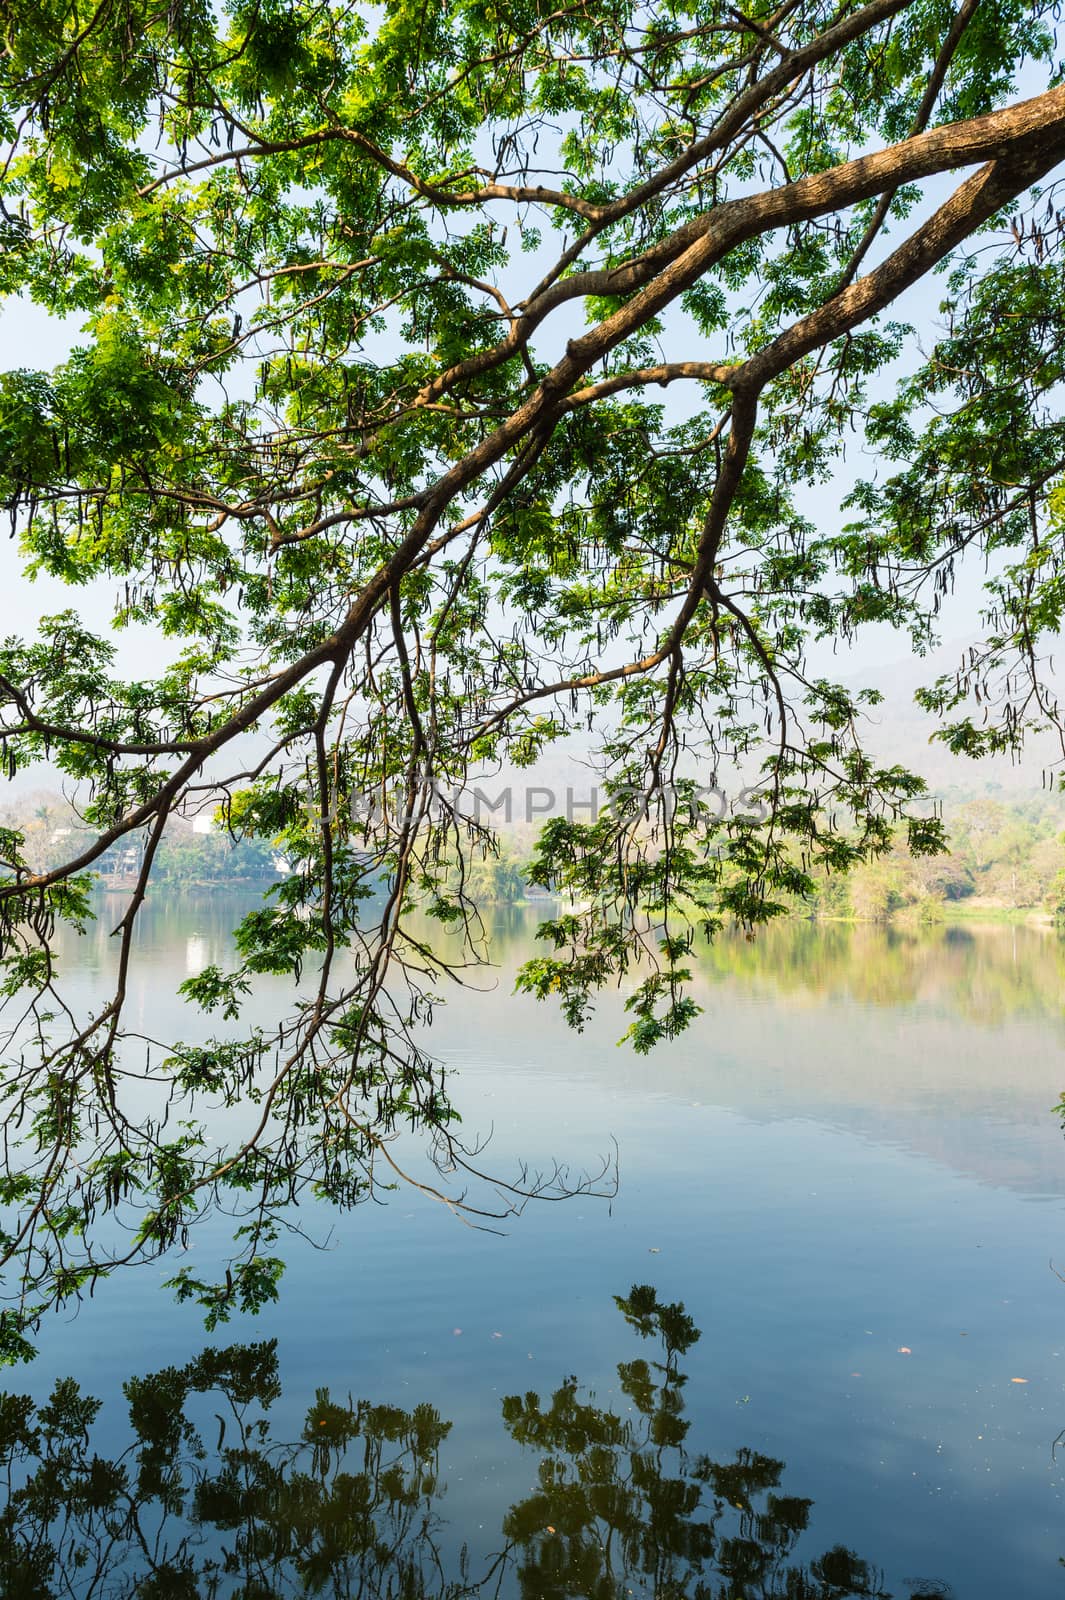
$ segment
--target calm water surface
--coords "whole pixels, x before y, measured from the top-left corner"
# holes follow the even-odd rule
[[[1065,947],[1040,930],[1000,928],[901,933],[792,924],[718,946],[699,959],[701,1018],[683,1041],[642,1060],[615,1045],[626,1023],[611,995],[583,1036],[571,1035],[552,1009],[512,995],[514,967],[532,950],[533,916],[515,912],[494,930],[495,971],[440,1011],[432,1032],[467,1131],[492,1130],[491,1165],[591,1164],[617,1140],[621,1184],[617,1198],[534,1205],[501,1236],[472,1230],[410,1190],[344,1218],[305,1219],[320,1247],[293,1240],[279,1305],[206,1335],[194,1307],[176,1306],[160,1284],[174,1264],[116,1278],[75,1316],[46,1323],[38,1361],[5,1381],[40,1404],[67,1375],[103,1404],[90,1420],[65,1389],[38,1432],[9,1398],[0,1413],[14,1491],[0,1538],[8,1594],[145,1596],[401,1595],[806,1597],[1065,1596],[1064,1375],[1065,1142],[1051,1109],[1065,1084]],[[189,1029],[172,989],[186,972],[225,956],[230,913],[216,901],[183,901],[148,921],[135,1005],[154,1031]],[[84,997],[105,982],[110,949],[95,933],[76,949]]]

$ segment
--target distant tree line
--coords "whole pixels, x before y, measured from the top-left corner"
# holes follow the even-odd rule
[[[152,880],[159,884],[189,888],[272,882],[284,875],[287,864],[267,839],[237,837],[217,826],[210,833],[197,832],[189,819],[179,819],[159,845],[152,866]],[[87,847],[96,837],[96,830],[87,826],[77,811],[65,798],[48,794],[39,794],[5,809],[3,826],[16,830],[23,838],[27,857],[36,871],[47,871],[77,848],[82,839]],[[124,879],[135,877],[141,868],[144,840],[136,836],[117,842],[96,861],[95,870],[101,884],[121,884]]]
[[[943,854],[914,858],[895,845],[882,857],[857,867],[846,876],[817,875],[814,897],[801,903],[812,915],[881,922],[897,916],[932,922],[963,911],[1041,911],[1065,924],[1065,811],[1055,793],[1018,801],[1005,801],[986,796],[947,805],[945,819],[949,849]]]
[[[1003,800],[989,794],[944,802],[948,851],[934,856],[911,856],[903,843],[897,841],[886,853],[843,874],[815,873],[813,894],[792,901],[792,913],[819,918],[878,922],[897,917],[934,922],[956,912],[1028,911],[1046,913],[1065,927],[1065,801],[1054,792],[1020,799]],[[270,883],[287,875],[291,865],[278,847],[266,839],[237,837],[221,826],[208,833],[197,832],[187,820],[161,841],[151,872],[156,883],[187,889]],[[544,895],[531,885],[534,852],[528,829],[502,837],[499,848],[451,867],[447,887],[480,907],[513,905]],[[94,836],[64,798],[39,793],[6,810],[3,822],[23,834],[28,856],[45,871],[84,834],[87,843]],[[99,859],[96,869],[103,884],[119,884],[140,869],[140,848],[119,842]]]
[[[897,917],[936,922],[953,913],[1017,911],[1046,913],[1065,925],[1065,803],[1054,791],[1021,799],[1001,799],[991,795],[947,799],[942,806],[948,850],[938,855],[913,856],[902,841],[895,841],[884,854],[836,875],[823,870],[813,873],[813,892],[790,901],[793,914],[836,919],[878,922]],[[466,864],[462,886],[469,899],[479,905],[517,904],[529,897],[534,864],[533,843],[517,829],[513,838],[505,838],[498,852]]]

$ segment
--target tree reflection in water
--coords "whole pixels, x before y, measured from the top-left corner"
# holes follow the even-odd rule
[[[101,1402],[82,1395],[74,1380],[60,1380],[46,1406],[14,1394],[0,1395],[0,1464],[8,1494],[0,1522],[0,1593],[22,1600],[273,1600],[310,1594],[337,1600],[459,1600],[464,1596],[610,1600],[652,1595],[657,1600],[889,1600],[880,1574],[842,1545],[804,1564],[792,1555],[809,1522],[812,1502],[779,1491],[784,1464],[745,1448],[729,1463],[687,1453],[682,1359],[700,1335],[681,1304],[662,1304],[650,1287],[635,1287],[616,1305],[639,1338],[654,1341],[659,1360],[638,1357],[617,1367],[628,1409],[624,1417],[599,1406],[568,1377],[546,1403],[533,1393],[504,1400],[502,1421],[511,1440],[538,1457],[536,1490],[506,1511],[494,1554],[449,1556],[438,1456],[452,1426],[427,1404],[408,1411],[364,1401],[339,1402],[320,1389],[296,1441],[274,1438],[268,1412],[281,1393],[274,1342],[207,1350],[189,1364],[126,1383],[131,1441],[115,1458],[100,1457],[91,1442]],[[941,1591],[906,1587],[913,1599]]]

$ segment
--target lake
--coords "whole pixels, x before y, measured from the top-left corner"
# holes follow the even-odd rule
[[[571,1034],[552,1008],[512,994],[516,965],[535,950],[533,912],[500,912],[492,934],[493,968],[438,1011],[431,1034],[467,1132],[492,1133],[484,1161],[501,1174],[562,1161],[593,1168],[617,1146],[617,1195],[533,1203],[499,1233],[475,1230],[409,1187],[345,1216],[304,1214],[277,1305],[206,1334],[198,1312],[161,1287],[174,1262],[116,1276],[77,1312],[44,1323],[37,1362],[6,1374],[0,1421],[10,1494],[0,1536],[4,1594],[145,1597],[389,1596],[802,1597],[1060,1597],[1065,1587],[1065,1280],[1065,1140],[1052,1109],[1065,1085],[1065,945],[1041,928],[964,926],[912,932],[791,922],[699,954],[695,995],[705,1010],[685,1038],[642,1059],[615,1044],[627,1025],[619,996],[606,995],[584,1034]],[[147,917],[131,1007],[157,1033],[189,1026],[175,983],[225,952],[234,912],[218,899],[181,899]],[[104,983],[113,954],[102,927],[68,950],[84,1001]],[[88,1412],[68,1385],[37,1420],[15,1395],[42,1405],[62,1378],[102,1403]],[[208,1231],[194,1246],[209,1256],[221,1243]]]

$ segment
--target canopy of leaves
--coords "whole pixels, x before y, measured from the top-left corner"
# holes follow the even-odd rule
[[[0,489],[28,569],[116,594],[115,627],[147,623],[159,641],[158,672],[132,681],[73,607],[0,645],[0,744],[10,773],[51,762],[76,796],[88,834],[64,862],[36,871],[17,828],[0,835],[0,905],[12,1023],[7,1037],[3,1353],[22,1354],[35,1317],[117,1265],[166,1250],[217,1199],[246,1208],[238,1256],[222,1283],[177,1280],[217,1318],[276,1293],[275,1237],[287,1205],[307,1189],[348,1206],[394,1176],[393,1134],[407,1123],[431,1130],[450,1172],[465,1162],[439,1073],[410,1035],[430,1010],[449,962],[411,926],[411,907],[428,905],[444,926],[469,921],[464,870],[494,842],[453,800],[465,779],[501,763],[521,768],[577,728],[592,740],[612,804],[597,820],[552,819],[543,830],[533,878],[572,899],[522,981],[581,1024],[598,986],[631,971],[632,1042],[644,1050],[688,1024],[697,1010],[684,987],[691,942],[734,920],[751,930],[821,878],[886,852],[899,825],[918,854],[941,846],[941,826],[908,812],[921,778],[874,761],[862,747],[862,699],[808,667],[810,645],[888,623],[921,650],[956,566],[970,551],[989,571],[985,643],[926,697],[958,752],[1004,749],[1056,714],[1040,666],[1065,604],[1060,506],[1065,309],[1055,171],[1065,152],[1052,6],[1025,0],[650,0],[364,1],[7,0],[0,72],[2,291],[75,321],[74,347],[57,368],[0,374]],[[209,806],[237,838],[267,842],[293,869],[239,928],[233,970],[209,968],[184,989],[222,1027],[211,1042],[131,1041],[124,1005],[136,925],[171,818]],[[135,849],[138,879],[119,927],[115,994],[91,1016],[65,1001],[51,937],[57,920],[89,917],[92,874],[116,843]],[[761,804],[723,817],[703,791],[724,766],[760,774]],[[265,1027],[242,1020],[259,973],[292,975],[292,1012]],[[910,329],[894,303],[937,271],[942,330]],[[848,441],[862,463],[844,508],[827,488]],[[211,1132],[220,1106],[247,1117],[232,1142]],[[116,1249],[108,1212],[132,1225]]]

